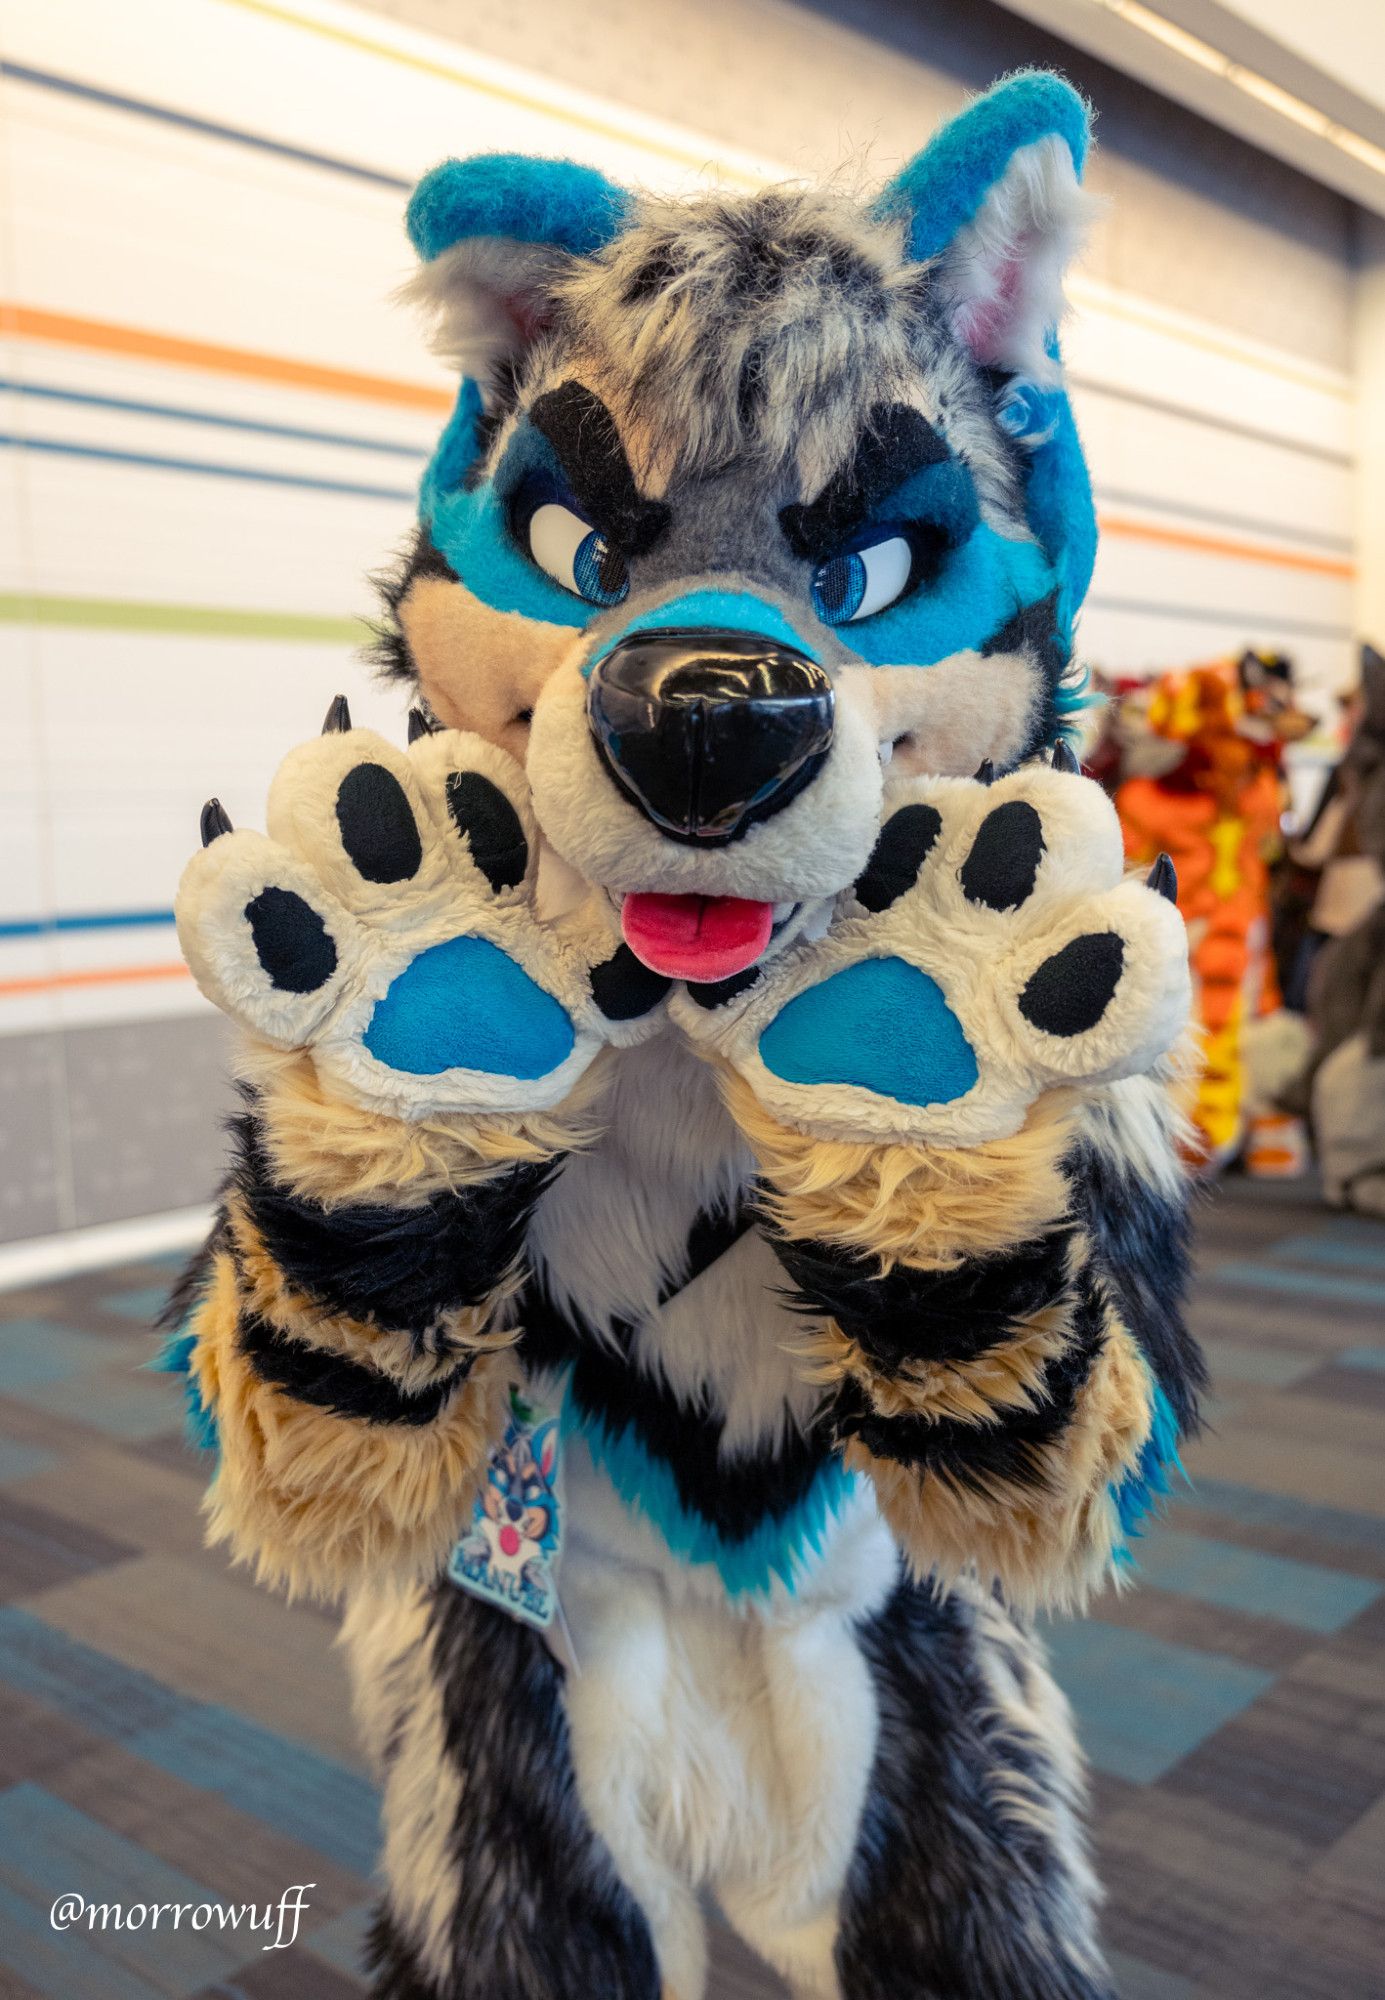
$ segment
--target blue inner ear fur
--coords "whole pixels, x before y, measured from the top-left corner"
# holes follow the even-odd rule
[[[409,201],[405,225],[418,256],[428,262],[462,241],[483,237],[534,245],[551,245],[577,255],[590,255],[611,241],[627,223],[632,197],[594,168],[568,160],[535,158],[517,154],[490,154],[446,161],[422,178]]]
[[[759,1036],[759,1054],[767,1070],[786,1082],[810,1086],[851,1084],[907,1104],[923,1106],[956,1101],[971,1089],[979,1075],[975,1054],[935,980],[902,959],[887,957],[852,964],[791,999]]]

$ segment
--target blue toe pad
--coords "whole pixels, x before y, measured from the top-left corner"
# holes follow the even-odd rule
[[[890,957],[853,963],[792,999],[761,1033],[758,1050],[767,1070],[786,1082],[805,1085],[851,1084],[903,1102],[920,1106],[951,1102],[967,1093],[979,1076],[975,1054],[935,980],[900,958]]]
[[[363,1044],[382,1063],[405,1074],[432,1075],[456,1067],[527,1079],[542,1077],[558,1067],[573,1050],[575,1037],[571,1019],[561,1005],[502,951],[484,939],[462,935],[423,951],[398,975],[375,1008]]]

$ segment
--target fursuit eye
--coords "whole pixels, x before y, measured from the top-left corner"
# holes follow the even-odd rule
[[[565,589],[598,606],[609,607],[620,603],[629,592],[629,573],[624,557],[609,545],[605,538],[572,510],[557,502],[547,502],[536,509],[527,526],[531,558]]]
[[[818,616],[828,625],[838,625],[866,618],[895,602],[907,589],[913,565],[913,551],[909,540],[897,534],[870,546],[837,554],[818,566],[811,579],[811,593]]]

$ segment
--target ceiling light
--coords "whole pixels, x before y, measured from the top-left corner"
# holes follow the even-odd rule
[[[1212,46],[1136,0],[1094,0],[1096,4],[1180,56],[1215,75],[1281,117],[1330,144],[1378,174],[1385,176],[1385,149],[1334,121],[1319,109],[1251,69],[1233,61]]]

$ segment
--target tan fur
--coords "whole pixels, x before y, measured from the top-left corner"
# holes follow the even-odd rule
[[[528,749],[529,725],[523,718],[532,710],[546,679],[579,638],[572,629],[486,606],[459,582],[440,576],[421,575],[413,581],[397,612],[429,709],[447,727],[472,731],[503,748],[523,763]]]
[[[861,1348],[833,1322],[794,1348],[808,1366],[808,1378],[827,1385],[851,1376],[868,1384],[872,1406],[884,1417],[924,1416],[982,1425],[1042,1401],[1045,1365],[1064,1351],[1070,1336],[1071,1307],[1061,1302],[1019,1324],[1013,1338],[969,1361],[911,1360],[895,1377],[881,1377]]]
[[[1108,1489],[1135,1465],[1150,1426],[1150,1375],[1130,1333],[1112,1313],[1104,1345],[1062,1438],[1039,1454],[1043,1481],[1033,1485],[998,1484],[980,1492],[875,1456],[858,1441],[847,1447],[847,1463],[872,1477],[882,1509],[911,1564],[920,1575],[931,1574],[944,1583],[975,1570],[983,1585],[996,1582],[1017,1608],[1079,1607],[1107,1574],[1118,1533],[1116,1510]]]
[[[506,1166],[542,1160],[591,1142],[598,1128],[594,1111],[604,1086],[605,1065],[599,1058],[559,1109],[549,1112],[479,1116],[447,1115],[407,1122],[357,1107],[327,1093],[309,1055],[301,1051],[282,1052],[248,1041],[239,1053],[238,1072],[258,1093],[264,1120],[265,1141],[276,1178],[300,1195],[328,1206],[385,1198],[400,1206],[422,1206],[435,1194],[487,1179]]]
[[[258,1579],[298,1594],[332,1598],[359,1581],[432,1576],[443,1561],[474,1501],[489,1448],[502,1429],[512,1363],[503,1355],[483,1357],[434,1422],[426,1426],[372,1425],[303,1405],[258,1377],[238,1348],[239,1291],[232,1257],[223,1252],[215,1259],[212,1282],[196,1316],[192,1369],[204,1403],[217,1421],[221,1454],[217,1475],[205,1499],[209,1542],[227,1542],[235,1560],[253,1566]]]
[[[239,1195],[233,1193],[226,1202],[226,1217],[239,1274],[242,1303],[289,1340],[376,1369],[408,1393],[416,1393],[453,1371],[463,1353],[498,1349],[514,1344],[515,1332],[493,1330],[495,1315],[519,1287],[514,1274],[482,1304],[446,1314],[420,1338],[411,1333],[378,1327],[327,1311],[293,1288],[268,1252]]]
[[[1032,738],[1034,714],[1043,695],[1042,678],[1034,662],[1022,654],[983,656],[967,651],[929,667],[898,665],[844,670],[842,677],[863,675],[879,741],[895,745],[888,777],[950,775],[970,777],[986,759],[1003,769],[1023,755]]]
[[[927,1150],[827,1140],[796,1131],[773,1120],[740,1077],[722,1067],[722,1087],[729,1110],[750,1143],[769,1186],[763,1198],[777,1228],[793,1239],[827,1239],[887,1265],[898,1261],[925,1270],[950,1269],[973,1257],[996,1253],[1057,1226],[1067,1214],[1071,1195],[1060,1164],[1072,1144],[1080,1105],[1078,1092],[1052,1091],[1034,1105],[1023,1129],[1011,1138],[971,1147]]]

